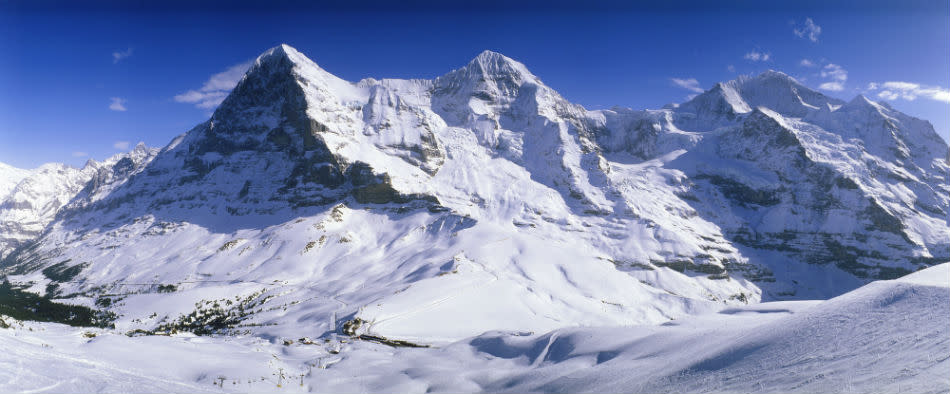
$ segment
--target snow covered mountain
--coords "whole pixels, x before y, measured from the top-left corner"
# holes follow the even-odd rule
[[[5,198],[10,192],[21,180],[29,175],[31,171],[10,166],[6,164],[0,163],[0,198]]]
[[[101,189],[105,184],[116,185],[122,182],[131,172],[144,166],[158,150],[146,148],[141,142],[129,153],[118,154],[102,162],[90,160],[80,169],[57,163],[49,163],[32,170],[18,170],[12,173],[20,177],[5,193],[0,193],[0,260],[18,247],[37,237],[55,217],[60,210],[79,194]],[[5,172],[11,166],[0,169]]]
[[[118,314],[117,329],[129,332],[249,332],[272,337],[319,336],[330,332],[361,333],[431,343],[456,340],[496,329],[543,332],[567,326],[661,323],[681,316],[770,299],[834,297],[876,279],[891,279],[950,259],[948,148],[927,123],[860,96],[846,104],[803,86],[787,75],[772,71],[723,83],[676,108],[640,111],[625,109],[589,111],[564,99],[519,62],[487,50],[461,68],[433,80],[340,80],[289,46],[281,45],[262,54],[209,120],[175,139],[158,153],[138,148],[129,156],[74,177],[77,191],[45,193],[58,203],[38,205],[39,193],[3,205],[0,219],[31,209],[32,227],[11,229],[2,270],[11,282],[70,303],[110,310]],[[54,207],[40,214],[32,206]]]

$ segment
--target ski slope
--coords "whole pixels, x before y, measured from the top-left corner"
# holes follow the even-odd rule
[[[950,391],[950,262],[894,280],[874,282],[828,301],[792,301],[770,302],[699,315],[657,326],[620,326],[558,329],[544,334],[494,332],[430,348],[399,348],[336,336],[310,344],[297,338],[213,337],[131,337],[95,330],[79,330],[51,323],[12,323],[12,328],[0,329],[0,391],[11,392],[417,392],[903,392],[925,393]],[[83,336],[84,331],[100,334],[92,339]]]

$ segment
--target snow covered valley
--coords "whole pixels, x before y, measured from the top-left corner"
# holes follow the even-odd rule
[[[895,280],[877,281],[827,301],[779,301],[730,308],[655,325],[565,328],[543,333],[496,331],[454,342],[437,343],[428,348],[398,347],[337,335],[317,339],[265,338],[250,336],[216,337],[188,335],[129,337],[112,330],[74,328],[58,324],[4,320],[9,327],[0,330],[0,383],[1,392],[554,392],[946,392],[950,387],[950,264],[942,264]]]

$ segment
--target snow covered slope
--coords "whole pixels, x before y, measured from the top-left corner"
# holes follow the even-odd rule
[[[534,338],[518,338],[501,335],[479,337],[469,342],[474,347],[490,354],[494,351],[506,352],[501,357],[511,360],[506,370],[523,369],[482,387],[486,391],[531,392],[561,391],[566,392],[944,392],[950,389],[950,327],[946,323],[950,315],[950,264],[942,264],[893,281],[879,281],[827,301],[819,302],[776,302],[732,309],[654,328],[618,328],[561,330]]]
[[[493,332],[434,348],[394,348],[379,344],[332,337],[315,342],[307,338],[286,338],[267,341],[252,337],[128,337],[111,331],[74,329],[55,324],[9,322],[10,328],[0,329],[0,391],[61,392],[351,392],[811,392],[947,392],[950,388],[950,263],[929,268],[897,280],[875,282],[828,301],[781,301],[738,307],[655,326],[569,328],[536,335],[511,332]]]
[[[434,80],[340,80],[292,48],[283,44],[262,54],[209,120],[175,139],[152,158],[139,160],[123,175],[96,181],[59,210],[40,236],[4,259],[3,271],[13,284],[72,303],[111,310],[119,315],[117,330],[132,332],[251,333],[267,337],[323,336],[344,331],[438,343],[499,329],[541,332],[567,326],[653,324],[766,299],[832,297],[879,278],[893,278],[950,258],[947,148],[928,124],[861,98],[847,104],[815,92],[777,71],[724,83],[674,109],[589,111],[564,99],[519,62],[487,50],[462,67]]]

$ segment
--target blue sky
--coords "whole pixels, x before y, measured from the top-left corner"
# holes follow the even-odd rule
[[[151,146],[162,146],[208,117],[214,103],[240,75],[241,66],[280,42],[294,46],[328,71],[353,82],[363,78],[434,78],[462,65],[486,48],[519,60],[563,96],[592,110],[611,107],[658,108],[669,102],[684,102],[689,95],[725,80],[770,69],[780,70],[825,93],[846,100],[862,93],[912,115],[931,121],[946,140],[950,127],[950,7],[947,2],[788,2],[733,2],[714,4],[699,2],[523,2],[512,5],[499,1],[483,1],[476,4],[412,1],[399,4],[360,2],[360,9],[343,2],[300,3],[284,1],[219,3],[168,1],[161,4],[0,0],[0,162],[28,169],[53,160],[79,166],[90,158],[102,159],[142,141]]]

